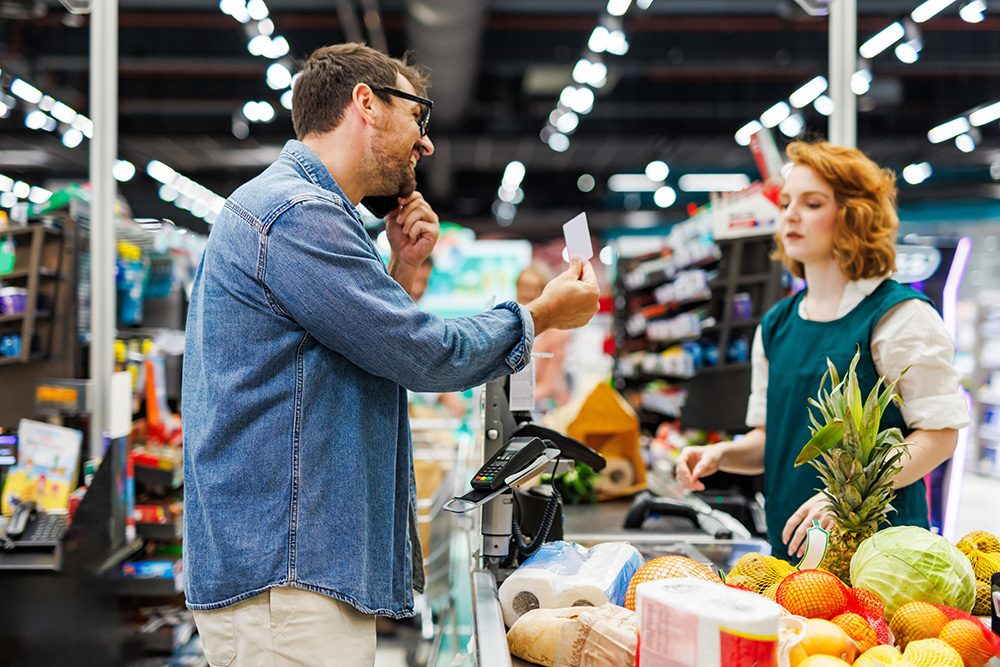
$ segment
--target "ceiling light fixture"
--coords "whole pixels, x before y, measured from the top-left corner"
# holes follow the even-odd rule
[[[763,126],[758,120],[753,120],[742,127],[735,133],[734,137],[737,143],[742,146],[747,146],[750,144],[751,138],[754,134],[763,128]]]
[[[790,112],[789,105],[783,101],[777,103],[761,114],[760,121],[764,127],[771,128],[775,127],[782,121],[789,116]]]
[[[779,123],[778,127],[783,134],[791,138],[798,136],[805,127],[805,122],[801,114],[796,113],[789,116]]]
[[[882,52],[896,42],[904,37],[906,31],[900,22],[894,22],[866,41],[859,48],[859,54],[866,59],[871,59]]]
[[[927,137],[930,142],[936,144],[955,137],[966,132],[970,129],[970,124],[967,118],[963,116],[937,126],[927,132]]]
[[[955,0],[926,0],[912,11],[910,15],[913,20],[918,23],[922,23],[932,18],[949,6],[955,2]]]
[[[612,16],[623,16],[627,11],[631,4],[631,0],[608,0],[607,9],[608,14]]]
[[[969,23],[978,23],[984,21],[984,13],[987,8],[985,0],[973,0],[963,5],[959,12],[959,16],[965,21]]]
[[[609,190],[615,192],[654,192],[663,186],[662,180],[655,180],[649,177],[645,174],[633,174],[619,173],[609,177],[607,183]]]
[[[675,203],[677,199],[676,191],[671,186],[662,186],[655,191],[653,198],[656,205],[661,208],[667,208]]]
[[[870,71],[866,69],[855,71],[851,78],[850,84],[852,92],[857,96],[861,96],[867,93],[870,89],[872,79],[872,75]]]
[[[19,78],[15,78],[10,85],[10,89],[11,93],[25,101],[34,104],[41,102],[43,95],[38,89]]]
[[[789,102],[795,108],[802,108],[813,102],[816,98],[827,90],[828,86],[828,80],[823,76],[817,76],[798,89],[789,96]]]
[[[906,182],[911,185],[916,185],[926,180],[932,173],[932,166],[927,162],[920,162],[922,163],[911,164],[904,168],[902,172],[903,177]]]
[[[590,192],[593,190],[596,184],[596,179],[590,174],[584,173],[577,180],[577,186],[580,191],[585,193]]]
[[[964,133],[955,137],[955,146],[961,151],[965,153],[970,153],[974,151],[976,147],[976,141],[970,133]]]
[[[738,173],[726,174],[721,173],[717,174],[685,174],[678,179],[678,187],[685,192],[733,192],[742,190],[751,184],[750,178],[746,174]]]
[[[999,101],[977,109],[969,114],[969,121],[974,126],[981,126],[1000,119],[1000,101]]]
[[[669,167],[663,160],[654,160],[647,164],[645,171],[646,177],[653,181],[663,182],[669,174]]]
[[[828,117],[834,112],[835,106],[834,101],[828,95],[822,95],[815,100],[813,105],[817,112]]]

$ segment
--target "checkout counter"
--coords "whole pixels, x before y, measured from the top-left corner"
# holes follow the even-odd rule
[[[728,571],[739,558],[749,552],[771,553],[767,541],[744,534],[728,534],[714,523],[703,524],[692,520],[694,510],[686,516],[657,515],[655,509],[636,520],[633,515],[629,523],[635,527],[625,527],[626,517],[634,507],[634,499],[627,498],[586,505],[571,505],[563,508],[562,539],[589,547],[602,542],[627,541],[639,550],[645,561],[664,555],[681,555],[705,564],[714,570]],[[497,511],[489,503],[504,503],[500,496],[474,507],[464,507],[458,502],[451,509],[467,510],[455,516],[462,517],[455,525],[458,531],[452,538],[461,543],[456,551],[468,557],[453,562],[453,591],[467,591],[471,597],[472,623],[469,649],[479,667],[505,667],[530,664],[510,655],[506,639],[506,629],[498,596],[498,587],[510,570],[505,571],[502,566],[510,540],[496,534]],[[455,468],[459,479],[470,480],[479,472],[483,461],[489,459],[506,441],[504,434],[516,431],[517,427],[505,412],[506,402],[496,394],[497,387],[487,386],[482,396],[483,432],[476,435],[474,446],[462,448]]]

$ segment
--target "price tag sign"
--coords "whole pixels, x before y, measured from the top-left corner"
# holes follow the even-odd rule
[[[522,370],[510,375],[509,402],[510,411],[532,411],[535,406],[535,367],[533,359]]]

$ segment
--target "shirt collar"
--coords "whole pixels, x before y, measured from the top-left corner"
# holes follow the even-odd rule
[[[327,168],[313,150],[303,143],[294,139],[286,142],[279,159],[289,160],[313,183],[319,187],[335,194],[343,201],[345,208],[358,222],[362,222],[360,215],[354,206],[348,199]]]

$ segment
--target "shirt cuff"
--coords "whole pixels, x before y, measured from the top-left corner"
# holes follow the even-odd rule
[[[521,338],[506,357],[506,362],[513,372],[517,372],[523,369],[531,359],[531,352],[534,340],[534,322],[531,314],[526,307],[514,301],[506,301],[496,305],[493,309],[506,309],[518,315],[522,324]]]
[[[971,422],[967,404],[964,395],[959,393],[936,396],[922,397],[908,400],[905,405],[900,407],[903,417],[909,428],[929,430],[952,429],[958,429],[968,426]]]

